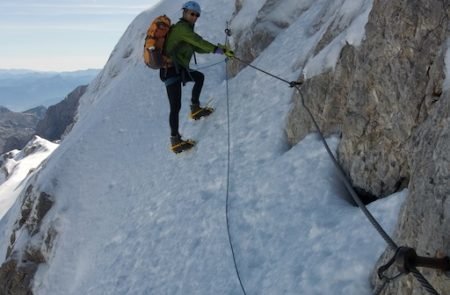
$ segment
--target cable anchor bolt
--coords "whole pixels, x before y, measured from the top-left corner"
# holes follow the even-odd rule
[[[416,252],[413,248],[407,247],[400,247],[396,253],[395,258],[395,263],[400,270],[406,272],[404,273],[409,273],[413,268],[418,267],[422,267],[442,270],[442,271],[446,272],[450,271],[450,258],[447,256],[440,258],[434,258],[418,256]]]
[[[303,80],[299,80],[297,81],[293,81],[289,82],[289,87],[291,87],[292,88],[297,86],[301,86],[304,82]]]
[[[305,80],[305,76],[303,73],[298,79],[297,81],[293,81],[289,82],[289,86],[292,88],[297,86],[301,86],[304,82]]]
[[[441,270],[445,272],[450,272],[450,258],[447,256],[440,258],[434,258],[418,256],[416,252],[413,248],[407,247],[399,247],[394,255],[387,264],[383,266],[378,269],[378,274],[380,278],[384,275],[381,274],[388,269],[394,262],[401,274],[407,274],[417,267],[422,267],[436,269]]]

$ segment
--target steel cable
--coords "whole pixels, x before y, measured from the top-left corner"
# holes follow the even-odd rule
[[[322,132],[310,109],[306,105],[303,94],[297,81],[289,81],[252,65],[236,57],[232,57],[245,65],[283,82],[296,89],[301,97],[302,106],[304,107],[312,121],[320,137],[323,144],[333,163],[337,169],[340,177],[344,183],[352,198],[365,215],[370,222],[392,250],[397,251],[399,247],[387,233],[363,203],[352,186],[348,178],[341,165],[339,164],[328,145]],[[415,268],[411,269],[411,271],[414,276],[428,293],[435,295],[439,295],[437,292],[420,272]],[[377,290],[377,294],[380,293],[387,283],[383,281],[383,286]]]

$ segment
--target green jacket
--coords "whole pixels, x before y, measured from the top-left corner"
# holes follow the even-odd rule
[[[213,53],[216,47],[217,46],[205,40],[199,35],[194,32],[194,26],[189,23],[184,19],[180,19],[179,22],[172,26],[166,39],[164,49],[167,55],[178,65],[188,69],[190,61],[194,52],[201,53]]]

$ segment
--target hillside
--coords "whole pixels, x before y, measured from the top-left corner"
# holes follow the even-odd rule
[[[190,153],[175,155],[169,151],[168,104],[165,89],[156,71],[149,70],[142,62],[142,50],[146,29],[155,16],[165,13],[175,21],[179,16],[182,1],[162,1],[153,9],[143,12],[132,22],[112,53],[107,65],[90,85],[80,101],[78,120],[71,132],[37,171],[31,173],[16,201],[0,221],[0,253],[6,257],[0,269],[0,294],[126,294],[372,294],[373,288],[370,280],[375,264],[387,246],[358,208],[352,205],[332,163],[315,131],[305,124],[306,131],[294,124],[307,121],[305,115],[291,112],[298,107],[296,93],[285,84],[249,67],[232,64],[235,76],[227,81],[223,57],[218,55],[197,55],[198,66],[206,77],[201,99],[204,103],[209,101],[217,110],[210,118],[193,122],[187,119],[191,85],[183,89],[183,106],[180,114],[182,135],[198,140],[198,146]],[[202,4],[204,10],[195,29],[206,39],[223,44],[225,24],[231,20],[232,44],[238,54],[253,64],[290,81],[307,74],[303,90],[319,119],[324,108],[333,109],[319,95],[324,88],[323,76],[337,77],[349,49],[368,48],[366,27],[381,13],[378,4],[368,0],[348,1],[235,1],[220,0]],[[419,178],[410,177],[409,182],[388,193],[370,192],[381,198],[367,206],[389,234],[393,234],[398,220],[402,204],[408,204]],[[340,124],[325,129],[331,150],[341,158],[347,132]],[[448,59],[448,50],[441,47],[441,57]],[[442,101],[448,101],[448,89],[444,87]],[[293,116],[299,119],[290,127],[286,127]],[[415,284],[414,291],[421,295],[424,290]],[[330,119],[340,119],[345,116],[333,116],[325,112]],[[441,76],[450,76],[447,66]],[[441,178],[448,171],[440,167]],[[444,108],[440,118],[448,118]],[[398,282],[411,281],[409,275]],[[437,287],[445,291],[442,281]]]
[[[4,107],[0,106],[0,155],[11,150],[24,147],[27,142],[31,139],[35,131],[36,126],[40,118],[38,116],[34,111],[20,113],[18,112],[14,112]]]
[[[80,98],[86,90],[87,86],[85,85],[76,88],[57,104],[51,106],[47,109],[42,106],[21,113],[11,111],[8,109],[0,106],[0,155],[15,149],[21,149],[31,140],[33,135],[37,135],[48,140],[53,141],[60,140],[70,129],[75,120],[76,115]]]

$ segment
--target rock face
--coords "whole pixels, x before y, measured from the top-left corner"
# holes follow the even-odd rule
[[[396,238],[398,246],[406,245],[416,249],[418,256],[433,257],[441,255],[450,256],[450,239],[448,234],[450,226],[450,204],[448,179],[450,179],[450,126],[450,93],[448,90],[436,104],[426,120],[414,131],[411,142],[411,155],[409,159],[409,164],[412,170],[409,188],[410,193],[402,212]],[[410,275],[388,284],[382,294],[428,294],[418,283],[414,276]],[[419,268],[435,289],[441,294],[450,294],[450,276],[435,270]],[[393,256],[392,251],[386,251],[377,267],[384,263]],[[373,279],[374,284],[380,285],[374,274]],[[394,269],[388,274],[393,276]]]
[[[36,135],[52,141],[61,139],[64,134],[70,130],[74,122],[75,117],[81,96],[85,93],[87,86],[85,85],[78,87],[69,94],[68,94],[64,100],[57,104],[49,107],[45,116],[37,125],[36,130]]]
[[[444,89],[445,69],[444,58],[448,50],[450,35],[450,19],[449,0],[375,0],[366,27],[366,38],[359,47],[343,46],[337,65],[334,69],[307,80],[302,89],[306,105],[311,109],[324,134],[340,133],[341,140],[337,157],[358,191],[382,197],[407,187],[409,195],[402,210],[395,240],[397,244],[415,248],[418,254],[424,256],[434,256],[438,251],[450,256],[450,183],[450,89]],[[38,263],[45,262],[57,231],[50,227],[37,230],[53,202],[54,198],[31,187],[24,193],[21,215],[16,222],[7,259],[0,269],[0,294],[29,294],[30,280]],[[279,30],[288,25],[269,18],[264,26],[260,24],[270,11],[275,11],[277,1],[268,0],[261,9],[261,18],[251,26],[250,33],[236,36],[240,44],[249,43],[236,51],[240,57],[255,43],[260,44],[246,55],[249,62],[274,39]],[[295,94],[293,107],[285,130],[291,144],[295,144],[307,134],[315,130],[301,103],[301,97]],[[390,283],[381,294],[428,294],[410,274]],[[449,277],[436,271],[426,269],[422,272],[440,294],[450,294]],[[323,35],[316,53],[339,34],[332,28]],[[24,231],[33,238],[31,243],[21,246],[26,250],[20,252],[13,246],[22,244],[16,241]],[[387,250],[379,264],[383,263],[393,254]],[[298,16],[302,10],[292,10],[292,17]],[[295,1],[280,1],[286,5]],[[241,0],[236,2],[239,9]],[[269,27],[274,30],[263,31]]]
[[[42,221],[54,203],[54,198],[44,192],[40,192],[36,190],[30,185],[24,193],[22,200],[23,200],[19,218],[16,220],[13,231],[10,238],[10,243],[8,247],[5,261],[0,267],[0,295],[12,294],[19,295],[28,295],[33,294],[31,290],[34,275],[38,268],[39,264],[47,262],[49,253],[53,246],[56,230],[51,227],[47,228],[41,228]]]
[[[47,108],[43,106],[39,106],[26,111],[23,113],[31,114],[35,115],[39,120],[42,120],[44,118],[47,111]]]
[[[409,181],[411,168],[408,163],[409,152],[408,147],[413,131],[424,121],[433,105],[442,96],[442,89],[444,66],[443,62],[447,37],[447,16],[444,1],[411,2],[397,1],[377,1],[372,9],[366,29],[366,41],[358,48],[347,46],[342,50],[339,62],[334,72],[327,72],[308,81],[304,88],[305,101],[317,115],[321,127],[325,133],[342,132],[342,140],[339,149],[339,157],[355,186],[363,189],[377,196],[384,196],[404,187]],[[295,97],[296,105],[291,113],[287,130],[291,142],[295,143],[307,133],[313,131],[308,117],[304,116],[299,97]]]
[[[21,113],[13,112],[5,108],[0,107],[0,155],[8,151],[15,149],[21,149],[32,137],[35,131],[35,127],[38,121],[39,120],[37,116],[31,113]]]
[[[348,45],[343,48],[336,69],[308,79],[303,88],[305,103],[311,109],[324,134],[340,133],[342,137],[338,151],[338,158],[356,188],[361,192],[366,192],[378,197],[383,197],[408,186],[409,195],[401,215],[396,243],[415,248],[419,255],[432,256],[439,250],[450,256],[450,240],[448,229],[450,225],[449,176],[450,171],[449,136],[449,89],[443,89],[445,74],[444,60],[450,36],[450,13],[448,0],[412,1],[390,0],[375,1],[366,27],[366,38],[358,48]],[[291,143],[295,144],[310,132],[315,131],[301,104],[301,97],[296,95],[287,127],[287,133]],[[426,294],[413,277],[408,276],[390,284],[383,294]],[[425,270],[425,275],[442,294],[450,294],[449,279],[433,271]]]
[[[43,107],[38,107],[22,113],[13,112],[4,107],[0,107],[0,154],[16,149],[22,149],[25,145],[32,137],[33,135],[37,135],[48,140],[53,141],[61,139],[64,134],[70,131],[74,123],[77,110],[80,98],[85,92],[88,86],[79,86],[66,96],[64,100],[57,104],[46,109]]]

